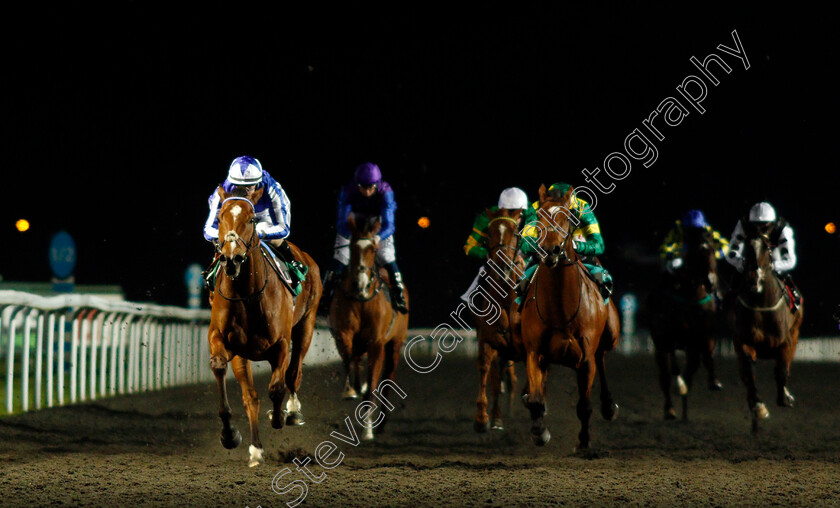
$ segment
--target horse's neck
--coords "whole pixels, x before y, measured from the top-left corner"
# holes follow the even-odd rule
[[[498,274],[494,269],[490,268],[488,275],[479,281],[479,286],[483,288],[488,295],[493,299],[495,303],[499,304],[503,310],[507,309],[508,305],[515,297],[514,291],[511,287],[511,283],[515,286],[516,281],[509,277],[506,278]]]
[[[580,305],[580,298],[582,298],[582,280],[584,276],[581,272],[580,260],[576,260],[573,264],[563,264],[553,268],[549,268],[543,265],[539,267],[537,283],[539,287],[538,298],[544,298],[551,309],[552,313],[567,317],[573,314]]]
[[[759,293],[755,293],[750,290],[746,277],[742,278],[740,295],[743,300],[757,307],[770,307],[776,304],[784,296],[783,291],[783,284],[775,271],[768,267],[766,275],[762,284],[762,291]]]

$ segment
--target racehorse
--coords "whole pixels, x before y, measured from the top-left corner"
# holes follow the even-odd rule
[[[489,219],[488,228],[488,262],[478,286],[482,288],[481,296],[493,298],[495,308],[502,309],[497,317],[490,314],[484,316],[476,315],[476,330],[478,345],[479,390],[474,428],[476,432],[485,432],[489,429],[503,430],[503,422],[498,400],[502,389],[502,373],[506,377],[509,396],[513,398],[517,381],[513,361],[524,359],[520,340],[514,345],[514,335],[511,330],[510,309],[514,304],[515,294],[513,290],[519,276],[524,270],[524,262],[519,254],[519,224],[522,210],[498,209],[494,211],[487,209],[486,214]],[[493,398],[492,421],[487,412],[488,401],[486,393],[488,375]]]
[[[759,225],[745,221],[745,236],[743,276],[734,284],[729,313],[735,351],[737,356],[740,376],[747,390],[747,400],[752,418],[752,431],[757,433],[760,420],[769,417],[769,412],[758,395],[755,380],[755,365],[757,359],[771,359],[775,361],[775,378],[777,389],[777,405],[781,407],[793,407],[794,398],[787,387],[791,364],[795,354],[803,315],[804,299],[794,314],[791,310],[786,287],[774,271],[772,264],[772,248],[769,236]]]
[[[381,226],[378,216],[362,217],[351,215],[348,219],[348,226],[351,232],[349,264],[330,305],[330,329],[343,362],[346,378],[343,399],[357,399],[361,394],[365,401],[370,401],[380,384],[380,380],[394,380],[401,347],[406,335],[408,326],[408,315],[397,311],[391,303],[388,275],[385,269],[376,265],[377,242],[375,238]],[[370,440],[374,438],[373,427],[377,426],[377,433],[383,433],[388,414],[384,411],[381,423],[364,426],[361,439]],[[367,387],[361,387],[361,360],[367,353]],[[408,290],[404,294],[408,302]]]
[[[270,414],[272,428],[278,429],[286,424],[303,425],[304,421],[299,398],[303,359],[309,347],[314,328],[317,307],[322,291],[318,266],[310,256],[291,243],[289,245],[296,258],[310,269],[296,298],[275,273],[269,254],[262,247],[256,231],[257,220],[252,202],[236,189],[229,195],[220,186],[218,192],[222,200],[218,216],[219,236],[217,255],[221,268],[211,294],[211,320],[208,333],[211,368],[216,378],[220,396],[219,415],[222,421],[221,441],[224,448],[233,449],[242,441],[241,433],[231,424],[231,411],[228,401],[225,383],[226,370],[229,362],[242,390],[243,403],[250,423],[251,437],[249,466],[254,467],[264,461],[263,447],[259,437],[258,420],[260,401],[254,385],[251,367],[251,361],[269,361],[272,372],[268,389],[273,408]],[[288,388],[289,398],[284,412],[282,405]],[[260,188],[252,199],[256,202],[263,192]]]
[[[577,415],[581,423],[579,438],[579,450],[588,448],[590,441],[589,423],[592,410],[590,400],[592,386],[597,370],[600,386],[601,414],[607,420],[616,419],[619,410],[608,389],[605,368],[605,354],[616,347],[619,337],[619,316],[612,299],[605,303],[596,282],[592,280],[574,248],[571,239],[574,228],[572,208],[573,191],[571,187],[560,198],[549,196],[543,184],[539,190],[539,227],[540,263],[526,294],[521,313],[521,338],[525,353],[527,380],[523,401],[530,412],[532,423],[530,433],[536,445],[544,445],[550,440],[550,433],[544,422],[545,408],[545,388],[549,364],[561,364],[576,371],[578,391]]]
[[[716,345],[717,311],[717,269],[716,250],[710,232],[699,228],[686,229],[684,242],[686,249],[682,267],[673,275],[666,278],[661,290],[651,296],[651,335],[655,348],[655,357],[659,372],[659,383],[665,397],[664,418],[669,421],[676,418],[671,392],[671,382],[674,378],[682,400],[682,420],[688,420],[688,393],[701,360],[708,373],[708,389],[721,390],[722,386],[716,376],[713,353]],[[683,350],[686,354],[685,378],[681,375],[676,356],[676,350]]]

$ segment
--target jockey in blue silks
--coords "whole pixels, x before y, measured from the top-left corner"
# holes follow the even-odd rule
[[[347,224],[348,215],[353,214],[363,216],[380,216],[380,229],[376,237],[378,248],[376,258],[378,263],[384,266],[388,271],[392,284],[394,304],[398,311],[405,313],[408,311],[404,293],[404,285],[401,273],[396,262],[394,238],[395,226],[395,213],[397,206],[392,188],[382,177],[379,167],[375,164],[368,162],[360,165],[356,168],[353,179],[341,188],[338,201],[336,227],[337,233],[334,248],[334,256],[324,276],[324,289],[319,312],[327,313],[334,288],[349,263],[350,240],[351,234]]]
[[[238,188],[244,191],[244,196],[253,203],[257,220],[256,231],[261,240],[272,247],[286,263],[305,273],[305,266],[296,260],[286,240],[290,233],[291,206],[287,195],[280,185],[261,165],[255,157],[242,156],[234,159],[229,167],[227,179],[221,184],[224,191],[229,194]],[[218,242],[218,214],[222,200],[220,195],[215,191],[208,198],[209,212],[204,228],[204,238],[214,243]],[[263,189],[262,195],[255,203],[253,198],[258,189]],[[295,270],[290,270],[290,274],[294,277]]]

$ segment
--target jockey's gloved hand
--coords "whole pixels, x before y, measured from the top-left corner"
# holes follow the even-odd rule
[[[678,257],[670,260],[666,262],[666,270],[672,274],[676,272],[683,264],[683,259]]]
[[[269,225],[263,222],[260,222],[256,224],[256,231],[259,237],[261,238],[265,236],[266,232],[269,227]]]
[[[376,235],[374,237],[375,245],[378,249],[378,247],[381,241],[381,237],[378,235]]]

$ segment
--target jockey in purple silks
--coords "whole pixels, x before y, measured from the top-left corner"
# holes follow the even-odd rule
[[[285,262],[291,264],[296,270],[306,270],[306,266],[296,260],[286,240],[290,233],[290,202],[284,190],[261,165],[255,157],[242,156],[234,159],[229,168],[228,175],[221,186],[227,194],[237,191],[253,203],[257,220],[256,231],[261,241],[273,248]],[[214,243],[218,242],[218,214],[222,200],[215,190],[208,198],[209,212],[204,228],[204,238]],[[255,191],[263,189],[262,195],[255,203],[253,199]],[[295,270],[290,270],[290,274],[295,278]]]
[[[327,313],[335,286],[349,262],[350,239],[351,233],[347,224],[348,215],[352,214],[360,216],[379,216],[381,226],[376,238],[378,245],[376,260],[386,268],[391,280],[395,307],[404,314],[408,311],[404,293],[404,286],[401,274],[396,262],[394,238],[396,204],[393,191],[388,183],[383,179],[378,165],[368,162],[360,165],[356,168],[353,179],[341,188],[338,202],[336,227],[337,233],[334,248],[334,256],[324,276],[324,289],[319,312]]]

